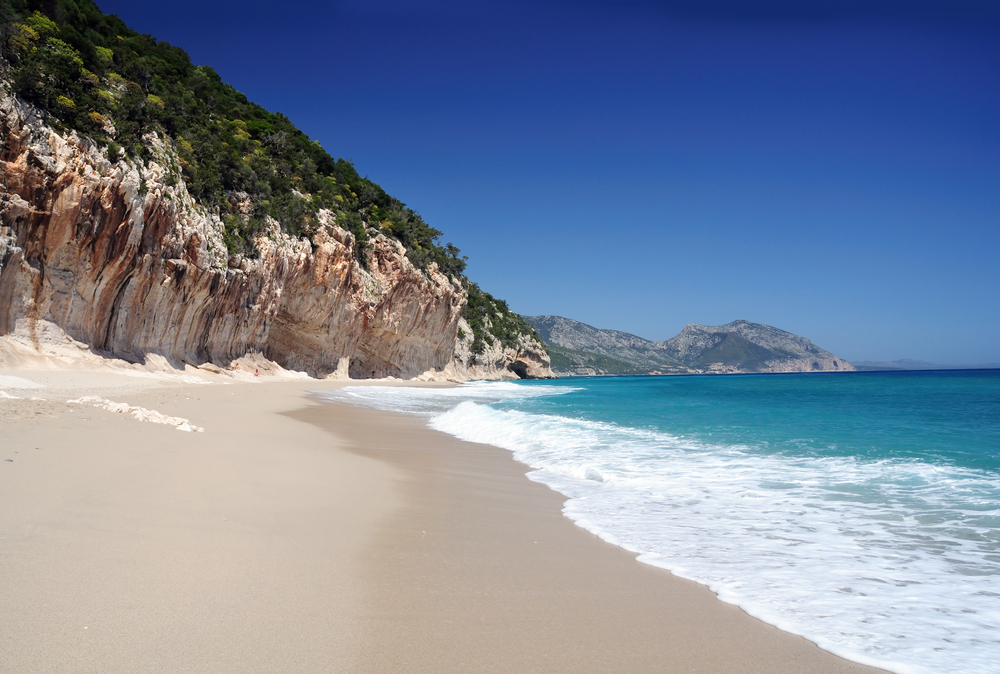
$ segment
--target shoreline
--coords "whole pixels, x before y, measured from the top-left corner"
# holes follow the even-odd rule
[[[309,406],[290,415],[343,437],[354,452],[386,462],[407,476],[401,485],[404,505],[380,528],[371,552],[372,610],[369,648],[416,671],[452,671],[468,667],[499,672],[528,671],[563,672],[596,671],[635,672],[664,671],[705,672],[885,672],[827,652],[807,639],[772,626],[717,598],[706,586],[636,560],[637,555],[601,540],[564,516],[561,508],[567,497],[526,476],[532,469],[501,448],[464,441],[427,427],[423,418],[318,400],[314,395]],[[348,408],[351,421],[345,425],[332,408]],[[489,654],[489,661],[475,661],[472,653]],[[391,671],[388,665],[358,671]],[[389,629],[403,623],[406,630]]]
[[[528,468],[497,447],[467,443],[425,427],[423,419],[311,399],[308,391],[363,384],[358,381],[300,380],[208,385],[134,380],[100,373],[3,371],[0,375],[48,380],[44,389],[10,389],[20,400],[0,400],[0,468],[0,605],[0,668],[10,672],[187,671],[307,672],[312,671],[515,671],[874,672],[878,670],[840,658],[720,601],[706,587],[634,560],[636,555],[602,541],[562,516],[563,496],[525,477]],[[66,405],[81,390],[188,420],[206,432],[189,434],[94,407]]]

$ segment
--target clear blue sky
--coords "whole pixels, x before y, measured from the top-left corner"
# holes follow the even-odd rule
[[[669,338],[688,322],[716,325],[742,317],[802,334],[850,361],[913,358],[945,363],[1000,362],[1000,10],[993,2],[672,2],[433,3],[420,1],[275,3],[256,0],[97,0],[135,29],[182,47],[257,103],[284,114],[334,155],[353,160],[359,170],[416,210],[469,256],[468,276],[520,313],[560,315],[654,339]]]

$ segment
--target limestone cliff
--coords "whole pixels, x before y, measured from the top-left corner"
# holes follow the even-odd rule
[[[182,180],[171,179],[169,169],[178,162],[169,138],[150,133],[143,139],[153,158],[146,161],[109,157],[90,140],[53,131],[35,109],[12,96],[4,84],[0,100],[0,335],[16,348],[41,352],[69,343],[85,345],[95,352],[139,362],[156,353],[176,364],[213,364],[223,368],[247,354],[261,354],[285,367],[320,376],[385,377],[446,376],[454,378],[550,375],[544,348],[539,344],[472,359],[456,346],[466,294],[460,282],[441,274],[433,264],[420,271],[407,259],[402,244],[372,230],[366,269],[355,259],[353,235],[338,226],[333,212],[321,211],[319,231],[310,239],[289,237],[272,219],[255,241],[256,257],[230,256],[223,241],[223,222],[192,199]]]

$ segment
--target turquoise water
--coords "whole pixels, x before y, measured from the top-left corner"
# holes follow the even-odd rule
[[[756,451],[809,456],[851,456],[868,460],[915,459],[994,471],[1000,470],[1000,370],[934,372],[761,375],[714,377],[639,377],[568,379],[542,385],[579,389],[566,396],[516,399],[495,406],[618,424],[627,427],[653,429],[709,443],[752,446]]]
[[[772,624],[804,636],[842,656],[901,672],[997,672],[1000,644],[1000,371],[936,372],[565,379],[553,382],[473,383],[450,389],[352,387],[328,395],[334,399],[424,416],[431,427],[468,440],[504,447],[534,469],[528,476],[566,495],[565,515],[609,542],[639,553],[638,559],[708,585],[719,597]]]

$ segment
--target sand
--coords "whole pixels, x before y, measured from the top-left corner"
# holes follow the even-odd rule
[[[345,382],[260,380],[247,383],[220,383],[221,376],[197,373],[184,379],[100,373],[0,371],[0,472],[0,672],[168,672],[873,672],[746,615],[699,585],[634,561],[634,555],[596,539],[560,514],[563,497],[523,476],[528,469],[502,450],[463,442],[425,428],[418,419],[312,400],[308,391],[340,386]],[[205,432],[188,432],[91,405],[65,402],[90,395],[188,421]]]

